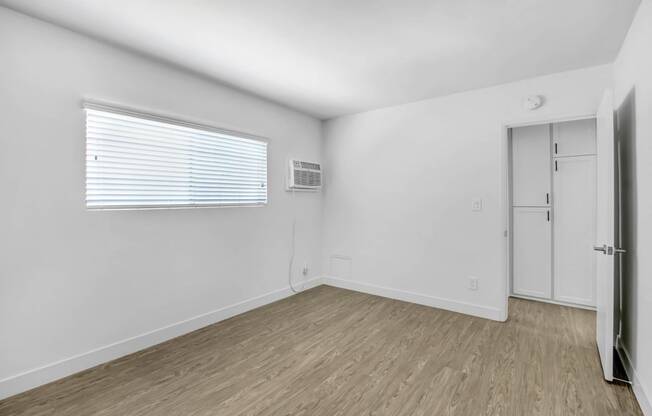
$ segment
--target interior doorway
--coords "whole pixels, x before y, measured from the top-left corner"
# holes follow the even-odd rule
[[[508,212],[510,233],[509,246],[509,296],[592,309],[596,306],[595,256],[592,249],[595,238],[596,208],[596,121],[593,116],[575,119],[517,126],[508,128],[509,193]]]

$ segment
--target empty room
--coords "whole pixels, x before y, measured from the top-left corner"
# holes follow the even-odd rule
[[[249,0],[0,0],[0,416],[234,416],[589,415],[652,415],[652,9],[652,0]]]

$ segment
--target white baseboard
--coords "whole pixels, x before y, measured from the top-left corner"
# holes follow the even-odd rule
[[[350,280],[346,280],[327,276],[323,278],[322,283],[328,285],[393,299],[409,302],[432,307],[484,318],[497,321],[506,321],[506,313],[502,309],[483,306],[427,295],[390,288]]]
[[[646,392],[647,391],[642,384],[632,363],[629,352],[621,342],[620,337],[617,340],[617,348],[621,355],[621,359],[622,361],[628,376],[631,382],[632,388],[640,406],[642,411],[645,416],[652,416],[652,402]]]
[[[537,297],[512,293],[508,296],[515,298],[523,299],[552,304],[557,305],[570,307],[579,309],[583,309],[592,311],[596,311],[596,307],[586,305],[570,303]]]
[[[294,294],[289,287],[286,287],[182,321],[139,335],[74,356],[0,380],[0,400],[79,372],[141,350],[240,314],[290,296]],[[303,288],[308,289],[322,284],[322,277],[306,280]]]

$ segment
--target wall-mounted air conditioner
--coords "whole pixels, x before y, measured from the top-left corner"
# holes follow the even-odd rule
[[[297,160],[290,160],[287,181],[287,190],[317,190],[321,189],[322,183],[322,173],[320,164],[316,163]]]

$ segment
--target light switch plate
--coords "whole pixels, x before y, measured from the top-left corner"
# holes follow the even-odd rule
[[[472,198],[472,211],[477,212],[483,211],[482,210],[482,199],[478,198],[474,198],[473,200]]]

